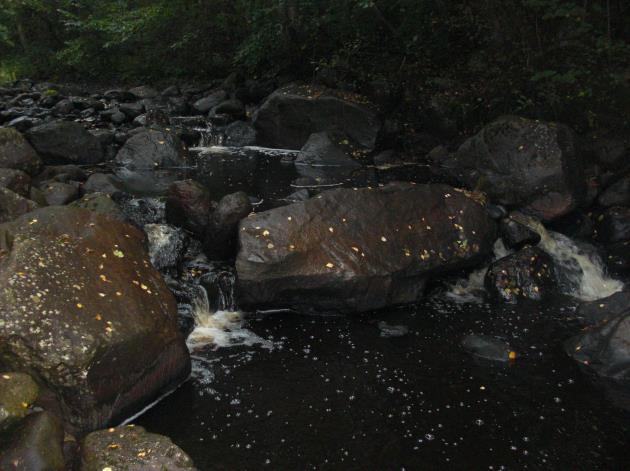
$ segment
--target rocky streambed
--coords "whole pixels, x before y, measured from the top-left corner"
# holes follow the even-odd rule
[[[564,125],[505,115],[460,141],[427,135],[412,137],[365,97],[320,87],[249,81],[156,89],[149,87],[88,92],[79,88],[22,81],[0,90],[0,469],[416,469],[625,469],[630,435],[630,296],[627,291],[630,191],[627,184],[630,141],[620,133],[581,137]]]

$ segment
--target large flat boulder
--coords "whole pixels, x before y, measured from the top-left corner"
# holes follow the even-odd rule
[[[543,220],[548,221],[569,213],[580,205],[585,195],[585,178],[576,136],[567,126],[561,124],[541,122],[513,116],[505,116],[483,128],[480,132],[463,143],[455,154],[438,158],[434,163],[439,170],[469,187],[486,192],[492,202],[522,210]]]
[[[104,160],[105,154],[100,141],[97,137],[91,134],[79,123],[64,121],[53,121],[29,129],[26,135],[31,144],[47,164],[59,163],[92,164],[100,163]]]
[[[242,221],[239,229],[240,249],[236,262],[239,302],[245,308],[291,308],[301,311],[331,311],[344,312],[367,311],[397,304],[414,302],[423,294],[425,280],[453,270],[473,266],[490,253],[496,237],[496,225],[488,215],[482,202],[470,194],[446,185],[426,185],[395,184],[379,189],[340,189],[329,191],[309,200],[250,216]]]
[[[160,274],[152,267],[145,248],[145,236],[139,229],[108,216],[80,208],[66,207],[49,207],[32,212],[11,223],[0,225],[0,362],[17,371],[28,371],[56,394],[66,421],[81,432],[100,428],[137,410],[143,405],[187,377],[190,367],[188,351],[176,323],[176,303]]]
[[[253,117],[253,122],[258,134],[258,143],[262,146],[291,149],[301,149],[313,133],[334,129],[345,133],[360,146],[369,149],[374,148],[381,123],[365,98],[355,95],[313,86],[297,86],[293,85],[278,90],[270,95]]]

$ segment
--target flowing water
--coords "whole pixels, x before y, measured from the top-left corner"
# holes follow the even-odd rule
[[[285,312],[241,313],[233,300],[235,279],[232,267],[214,266],[201,259],[190,262],[189,270],[201,273],[188,279],[190,302],[181,308],[195,319],[188,340],[193,366],[191,379],[135,421],[153,432],[166,434],[192,457],[201,470],[292,469],[408,470],[413,469],[531,469],[630,470],[630,414],[609,400],[607,386],[589,375],[564,353],[562,343],[581,329],[574,318],[576,299],[592,299],[621,289],[621,283],[607,277],[598,258],[565,237],[536,226],[542,237],[541,245],[568,274],[561,287],[573,297],[560,297],[550,304],[495,305],[485,302],[482,268],[451,286],[444,286],[418,305],[359,316],[309,316]],[[216,198],[241,189],[262,202],[257,211],[282,203],[296,188],[291,183],[305,172],[283,162],[283,154],[271,155],[255,149],[240,150],[211,147],[201,150],[197,168],[175,175],[196,178],[207,186]],[[459,346],[463,336],[473,333],[499,337],[517,353],[516,361],[498,364],[476,359]],[[367,180],[387,181],[391,175],[342,175],[335,181],[320,179],[321,186],[361,184]],[[499,242],[495,247],[495,259],[509,254]]]

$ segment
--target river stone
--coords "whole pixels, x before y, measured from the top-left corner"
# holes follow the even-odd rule
[[[56,205],[65,205],[79,198],[79,183],[65,183],[52,181],[54,182],[46,182],[39,186],[42,192],[46,201],[47,205],[51,206]]]
[[[43,381],[59,400],[65,420],[80,431],[94,430],[132,413],[186,377],[190,369],[189,355],[176,323],[177,308],[175,301],[159,273],[151,266],[145,247],[146,240],[142,231],[130,225],[95,212],[65,206],[40,209],[11,223],[0,225],[0,362],[15,370],[26,369]]]
[[[64,429],[60,420],[48,412],[38,412],[25,418],[16,430],[11,434],[11,438],[8,443],[0,445],[0,468],[4,471],[18,470],[31,471],[61,471],[67,469],[63,452]]]
[[[25,198],[14,192],[6,188],[0,187],[0,224],[10,221],[37,208],[40,205],[29,199]]]
[[[226,92],[222,90],[220,90],[198,100],[192,105],[195,110],[202,114],[206,114],[213,108],[218,105],[225,100],[228,96]]]
[[[579,206],[585,193],[585,178],[576,136],[566,125],[541,122],[513,116],[505,116],[483,128],[480,132],[463,143],[455,154],[435,160],[436,170],[458,180],[467,186],[486,192],[493,203],[497,203],[513,208],[518,208],[547,222],[570,212]]]
[[[30,129],[26,134],[27,138],[38,153],[49,163],[66,162],[80,164],[96,164],[102,162],[105,156],[104,151],[98,138],[89,133],[83,126],[76,122],[54,121]]]
[[[97,213],[108,215],[119,220],[124,220],[125,217],[118,205],[114,202],[109,194],[97,192],[87,194],[80,199],[70,204],[73,207],[84,208]]]
[[[187,243],[187,238],[185,234],[182,230],[172,226],[164,224],[148,224],[144,226],[144,230],[148,238],[148,246],[149,256],[152,263],[158,270],[174,267],[182,260]]]
[[[204,251],[210,260],[223,260],[235,257],[238,234],[237,234],[239,222],[248,216],[252,210],[252,206],[249,197],[242,191],[224,196],[219,202],[215,210],[210,216],[204,239]]]
[[[270,95],[253,117],[253,123],[258,132],[259,144],[269,147],[292,149],[301,149],[311,134],[327,130],[336,129],[346,134],[359,145],[368,149],[374,148],[381,125],[375,112],[371,110],[368,101],[360,96],[319,87],[305,86],[289,86],[278,90]]]
[[[479,197],[446,185],[428,184],[423,185],[394,184],[378,189],[339,189],[328,191],[306,201],[252,215],[240,223],[240,249],[236,262],[240,303],[241,307],[293,308],[300,311],[329,311],[346,312],[369,311],[393,305],[414,302],[422,295],[425,281],[447,272],[474,266],[490,253],[496,237],[496,225],[487,214]]]
[[[597,225],[597,236],[599,240],[605,243],[615,243],[623,241],[630,240],[630,208],[626,207],[611,207],[605,211],[605,213],[598,218]]]
[[[341,134],[328,131],[312,134],[299,153],[295,161],[298,164],[308,165],[342,167],[360,167],[361,165],[356,159],[355,155],[361,155],[360,151],[355,148],[346,137]]]
[[[541,301],[557,291],[553,260],[546,252],[536,247],[527,247],[515,253],[502,258],[491,264],[486,274],[484,284],[491,296],[509,303],[515,303],[519,300],[526,299]]]
[[[207,188],[192,179],[174,182],[169,188],[167,195],[165,208],[167,221],[172,224],[190,231],[199,235],[203,234],[208,224],[210,212],[213,207]]]
[[[599,205],[604,207],[619,206],[626,206],[630,205],[630,175],[627,175],[608,187],[598,198]]]
[[[30,411],[30,407],[37,399],[39,395],[39,388],[36,382],[27,374],[15,372],[0,373],[0,430],[5,429],[14,424],[27,415]]]
[[[621,291],[605,298],[593,301],[583,302],[579,305],[576,311],[576,317],[583,323],[587,325],[596,325],[608,321],[621,315],[625,312],[630,310],[630,291]]]
[[[154,98],[159,96],[159,92],[153,88],[148,86],[139,86],[129,90],[129,93],[133,95],[140,100],[145,99]]]
[[[123,184],[122,180],[112,174],[95,173],[91,175],[83,185],[83,190],[86,192],[99,192],[111,194],[121,191]]]
[[[521,249],[526,245],[536,245],[540,242],[541,238],[540,234],[533,230],[523,223],[518,220],[521,219],[520,215],[514,215],[511,217],[505,218],[500,222],[499,227],[501,238],[507,248],[517,250]]]
[[[505,341],[495,337],[485,335],[469,334],[462,339],[461,345],[466,351],[479,358],[491,361],[506,362],[510,361],[510,345]]]
[[[31,179],[28,174],[20,170],[4,168],[0,168],[0,186],[8,189],[24,197],[28,197],[31,185]]]
[[[183,166],[186,163],[185,152],[184,148],[179,138],[171,132],[154,129],[144,129],[127,140],[125,144],[118,153],[115,159],[116,163],[127,168],[132,170],[147,169],[153,169],[163,167]]]
[[[257,135],[255,129],[250,124],[243,121],[235,121],[226,128],[225,133],[225,145],[235,147],[251,146],[255,144]]]
[[[172,442],[168,437],[147,432],[143,427],[130,425],[94,432],[86,436],[82,443],[80,471],[131,470],[156,471],[185,469],[190,470],[196,469],[190,457]]]
[[[42,165],[42,161],[34,149],[26,139],[19,132],[12,128],[0,128],[0,168],[9,168],[23,171],[29,175],[33,175],[39,172]]]
[[[565,346],[568,354],[581,364],[594,371],[601,376],[618,380],[630,381],[630,307],[620,314],[611,316],[595,326],[589,328],[582,334],[568,341]]]

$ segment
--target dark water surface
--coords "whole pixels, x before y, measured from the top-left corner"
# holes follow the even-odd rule
[[[578,328],[571,323],[572,308],[505,307],[449,304],[435,298],[419,306],[353,318],[300,316],[292,313],[250,317],[246,326],[258,335],[275,343],[272,349],[257,346],[210,349],[195,353],[193,378],[136,422],[152,431],[168,435],[191,456],[200,469],[487,469],[630,470],[630,414],[612,405],[605,393],[562,351],[562,340]],[[511,364],[491,364],[470,356],[458,345],[463,335],[471,332],[503,336],[519,355]]]

